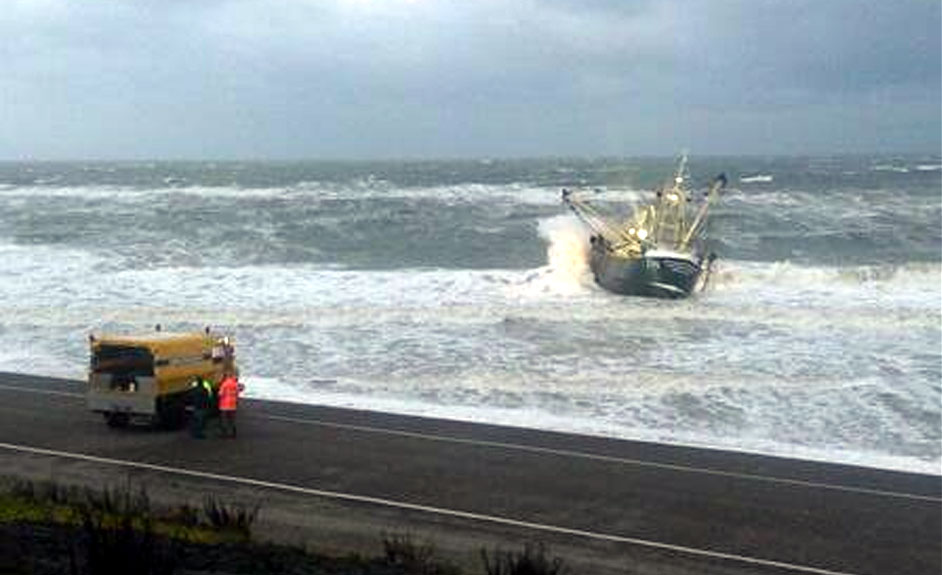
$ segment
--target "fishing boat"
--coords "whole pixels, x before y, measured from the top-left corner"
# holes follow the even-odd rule
[[[590,266],[597,284],[609,291],[619,294],[677,299],[689,296],[696,288],[701,279],[706,283],[715,255],[706,251],[705,240],[709,208],[718,198],[727,181],[724,173],[714,178],[705,194],[696,194],[688,188],[689,176],[686,156],[682,156],[671,180],[657,190],[655,200],[637,208],[625,222],[621,223],[589,202],[586,195],[566,189],[562,193],[563,202],[591,229],[590,248]]]

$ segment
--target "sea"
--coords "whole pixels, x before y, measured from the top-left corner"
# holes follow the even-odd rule
[[[705,287],[687,300],[660,300],[614,295],[595,286],[587,264],[588,231],[559,201],[562,188],[581,189],[596,205],[622,219],[673,173],[675,158],[501,159],[421,161],[0,162],[0,370],[81,379],[86,376],[89,334],[195,330],[210,326],[234,337],[247,395],[254,397],[765,454],[942,475],[942,160],[939,156],[691,157],[688,165],[699,190],[721,171],[730,181],[711,217],[707,237],[718,258]]]

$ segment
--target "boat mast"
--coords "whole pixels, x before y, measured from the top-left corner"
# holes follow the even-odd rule
[[[727,179],[724,173],[721,173],[713,180],[706,200],[701,207],[681,243],[681,248],[686,248],[689,243],[695,236],[699,235],[710,206],[718,197],[720,191],[724,188],[727,183]]]
[[[680,158],[672,180],[663,185],[659,192],[655,212],[655,216],[651,231],[656,243],[663,245],[679,246],[686,232],[686,216],[688,199],[686,189],[686,183],[690,177],[687,171],[687,154],[683,153]]]

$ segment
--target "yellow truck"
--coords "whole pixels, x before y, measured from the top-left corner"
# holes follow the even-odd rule
[[[192,382],[198,377],[206,378],[216,387],[226,372],[236,372],[234,344],[230,337],[212,332],[207,328],[204,332],[186,333],[155,332],[144,335],[89,335],[90,361],[86,398],[88,409],[102,413],[107,424],[113,427],[125,427],[133,419],[144,419],[153,424],[169,427],[179,427],[185,418],[187,397]]]

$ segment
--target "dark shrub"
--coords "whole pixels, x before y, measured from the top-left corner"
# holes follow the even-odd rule
[[[232,532],[240,535],[248,539],[250,535],[250,529],[257,516],[259,507],[248,508],[240,504],[226,505],[217,501],[215,497],[209,496],[204,500],[203,511],[209,525],[219,530]]]
[[[135,498],[128,493],[106,492],[101,497],[90,495],[88,501],[78,511],[80,522],[77,527],[70,554],[72,574],[107,575],[132,573],[146,575],[166,575],[174,572],[176,565],[173,542],[156,536],[152,520],[145,510],[149,508],[149,503],[143,491]]]
[[[564,575],[569,572],[562,559],[557,557],[548,558],[548,551],[542,543],[535,544],[527,543],[522,552],[496,550],[492,556],[488,554],[487,550],[482,550],[482,558],[487,575]]]
[[[436,559],[434,547],[430,542],[415,543],[409,534],[395,534],[385,536],[383,540],[385,565],[401,568],[403,572],[412,575],[457,575],[461,572],[454,566]]]

